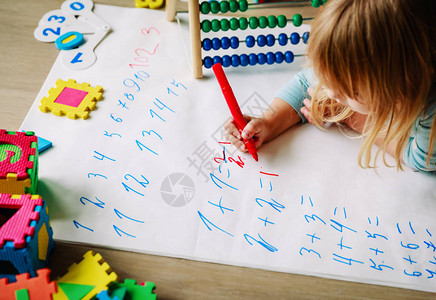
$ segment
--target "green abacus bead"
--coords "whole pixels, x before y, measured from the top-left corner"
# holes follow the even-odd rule
[[[248,10],[248,4],[247,0],[240,0],[238,4],[239,4],[239,10],[242,12],[244,12]]]
[[[262,29],[267,27],[268,25],[268,21],[267,17],[263,16],[261,16],[258,18],[259,22],[259,28],[263,28]]]
[[[248,19],[246,17],[243,17],[239,18],[239,29],[244,30],[246,30],[248,27]]]
[[[220,20],[221,30],[225,31],[229,30],[230,26],[230,23],[228,19],[222,19]],[[222,1],[221,3],[223,3]]]
[[[286,16],[282,15],[278,15],[280,16],[277,16],[277,21],[279,29],[280,28],[284,28],[287,24],[287,20]]]
[[[221,24],[219,20],[217,19],[213,19],[211,22],[211,28],[213,32],[216,32],[220,30]]]
[[[230,24],[230,29],[235,31],[236,30],[240,29],[239,28],[239,20],[236,18],[231,18],[229,22]]]
[[[327,1],[328,0],[323,0],[323,4],[325,4]]]
[[[214,0],[215,1],[211,1],[210,4],[211,12],[214,14],[216,14],[220,12],[220,3],[218,1]]]
[[[211,11],[210,4],[209,2],[205,1],[200,4],[200,9],[201,13],[206,14],[207,14]]]
[[[205,20],[201,22],[201,27],[203,32],[210,32],[212,28],[210,20]]]
[[[257,17],[256,17],[253,16],[249,18],[249,26],[251,29],[255,29],[259,26],[259,22]]]
[[[230,12],[235,12],[239,10],[239,6],[237,1],[235,0],[230,0],[229,3],[229,8]]]
[[[277,17],[273,15],[269,15],[271,16],[268,16],[268,27],[271,28],[275,28],[277,25]]]
[[[228,12],[230,8],[229,6],[229,2],[228,2],[225,0],[224,0],[220,2],[220,10],[223,14],[224,13]]]
[[[295,14],[292,19],[293,25],[297,27],[301,26],[303,22],[303,19],[301,14]]]
[[[323,5],[323,0],[311,0],[311,5],[316,8],[321,7],[319,6]]]

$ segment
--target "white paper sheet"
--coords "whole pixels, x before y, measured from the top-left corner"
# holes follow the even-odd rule
[[[218,85],[211,71],[206,71],[204,80],[192,79],[182,36],[187,39],[187,23],[183,19],[180,26],[167,22],[163,12],[96,5],[94,12],[111,26],[112,31],[95,50],[97,61],[92,67],[82,71],[70,71],[62,66],[59,56],[22,126],[53,142],[54,147],[40,156],[39,191],[48,204],[55,239],[190,259],[423,290],[436,292],[436,177],[410,171],[398,172],[394,168],[380,167],[377,173],[357,167],[357,155],[361,141],[346,137],[334,128],[324,132],[309,125],[297,126],[260,149],[258,164],[223,141],[222,125],[230,115]],[[278,90],[304,65],[303,58],[296,58],[295,64],[287,65],[225,69],[244,114],[260,115]],[[104,87],[103,98],[87,120],[74,120],[39,111],[40,101],[58,79],[73,79]],[[296,47],[295,53],[303,53],[304,49]]]

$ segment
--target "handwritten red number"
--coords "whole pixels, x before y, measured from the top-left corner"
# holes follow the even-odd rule
[[[159,48],[159,42],[155,47],[152,52],[142,48],[137,48],[135,51],[135,55],[136,53],[137,57],[135,57],[135,61],[142,63],[144,64],[129,64],[130,67],[133,68],[136,66],[142,66],[140,67],[150,66],[146,63],[150,60],[149,59],[146,55],[148,55],[152,56],[156,53],[158,46]]]
[[[153,30],[157,32],[159,36],[160,34],[159,30],[154,27],[149,27],[151,28],[146,29],[148,28],[143,28],[141,29],[141,33],[144,35],[151,34],[149,33]]]

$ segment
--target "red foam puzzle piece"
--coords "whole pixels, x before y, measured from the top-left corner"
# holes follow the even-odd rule
[[[50,282],[50,278],[49,277],[50,273],[50,269],[41,269],[37,271],[37,277],[29,278],[29,273],[20,274],[16,276],[16,282],[9,283],[7,278],[0,279],[0,300],[8,300],[15,299],[15,291],[23,289],[27,289],[30,300],[47,300],[52,299],[52,294],[55,294],[57,291],[57,286],[54,281]]]
[[[33,135],[28,135],[24,132],[8,132],[2,128],[0,131],[0,144],[10,144],[15,145],[21,149],[21,156],[18,161],[10,164],[10,153],[8,153],[8,159],[4,159],[3,161],[0,161],[0,178],[6,178],[8,173],[13,173],[17,174],[17,178],[20,180],[28,178],[27,170],[32,169],[34,164],[33,161],[29,161],[29,157],[35,154],[36,149],[31,147],[32,143],[37,141],[37,136]]]
[[[20,195],[0,194],[0,208],[13,209],[18,209],[16,213],[5,222],[0,228],[0,248],[3,248],[6,241],[12,241],[15,248],[24,248],[26,245],[26,236],[30,236],[33,237],[35,233],[35,228],[30,225],[31,221],[39,221],[39,212],[35,211],[35,206],[43,206],[43,200],[40,196],[27,194],[25,195]]]

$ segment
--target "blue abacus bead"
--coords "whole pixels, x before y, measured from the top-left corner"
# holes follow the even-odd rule
[[[282,52],[276,52],[275,55],[275,59],[276,63],[281,64],[284,60],[284,56]]]
[[[222,66],[225,67],[229,67],[231,64],[231,59],[229,55],[224,55],[222,58]]]
[[[208,57],[205,57],[203,61],[203,65],[208,69],[212,67],[214,63],[213,59],[211,57],[207,56]]]
[[[222,60],[220,56],[214,56],[213,59],[213,64],[218,64],[218,63],[222,64]]]
[[[226,50],[227,49],[230,47],[230,39],[227,37],[223,37],[221,40],[221,45],[222,49]]]
[[[255,44],[255,38],[253,37],[254,36],[248,35],[245,40],[246,44],[246,46],[250,48],[254,46]]]
[[[235,54],[231,56],[231,65],[234,67],[238,67],[240,64],[240,59],[238,55],[236,54]]]
[[[292,63],[294,59],[294,55],[293,52],[290,51],[286,51],[284,54],[286,63]]]
[[[241,54],[240,57],[240,65],[244,67],[248,65],[249,63],[249,58],[247,54]]]
[[[231,37],[230,40],[230,45],[232,49],[237,49],[239,46],[239,39],[235,36],[233,37]]]
[[[290,40],[293,45],[295,45],[299,43],[300,39],[300,35],[296,32],[292,33],[290,36]]]
[[[258,53],[258,63],[261,65],[265,64],[267,61],[266,55],[263,53]]]
[[[249,64],[252,66],[256,65],[258,62],[258,58],[256,54],[252,53],[248,55],[249,60]]]
[[[266,45],[266,37],[263,35],[259,35],[257,38],[257,43],[259,47],[262,47]]]
[[[266,55],[267,64],[270,65],[275,63],[275,54],[272,52],[268,52]]]
[[[212,41],[212,48],[215,50],[217,50],[221,48],[221,43],[219,38],[213,38]]]
[[[209,38],[205,38],[202,42],[202,46],[205,51],[210,51],[208,50],[212,49],[212,42]]]
[[[266,42],[269,47],[273,46],[275,43],[276,39],[274,35],[272,34],[268,34],[266,37]]]
[[[303,40],[304,43],[307,44],[309,37],[310,33],[308,32],[304,32],[302,36]]]
[[[287,44],[288,40],[288,38],[286,34],[285,33],[281,33],[280,35],[279,33],[278,40],[278,41],[281,46],[285,46]]]

